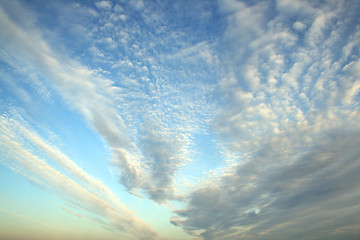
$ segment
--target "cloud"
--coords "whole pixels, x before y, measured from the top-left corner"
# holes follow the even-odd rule
[[[85,210],[90,213],[94,213],[107,219],[106,225],[124,232],[137,239],[158,239],[157,234],[145,223],[139,219],[122,205],[110,190],[99,181],[90,176],[66,156],[57,149],[45,143],[45,141],[29,130],[24,128],[20,123],[13,119],[1,116],[1,132],[5,134],[0,135],[1,141],[0,150],[7,153],[7,157],[2,159],[2,163],[8,166],[31,180],[47,189],[51,189],[57,194],[64,197],[69,201],[74,201]],[[56,162],[80,182],[79,184],[71,178],[52,167],[44,160],[37,156],[29,150],[26,144],[33,144],[45,152],[52,160]],[[105,195],[99,195],[95,193],[102,193]]]
[[[247,55],[247,48],[253,39],[263,34],[264,30],[262,25],[265,20],[262,11],[266,6],[265,2],[252,6],[248,7],[245,3],[236,1],[228,0],[230,1],[220,1],[220,7],[224,12],[230,14],[227,18],[228,24],[225,34],[225,40],[230,44],[236,46],[236,52],[228,52],[234,60],[239,60],[243,58]],[[248,19],[252,19],[252,22],[247,21]]]
[[[99,1],[101,2],[97,2],[95,3],[96,7],[102,10],[110,10],[112,7],[112,2],[108,1]]]
[[[59,49],[70,49],[77,44],[82,46],[74,52],[55,50],[56,41],[49,31],[36,26],[35,16],[31,16],[26,20],[16,17],[13,11],[0,11],[2,56],[13,69],[18,70],[26,66],[24,76],[33,71],[48,83],[46,87],[59,94],[71,109],[80,113],[84,120],[104,141],[111,153],[111,165],[117,170],[121,184],[131,193],[162,203],[168,200],[183,200],[186,205],[171,222],[192,234],[207,239],[286,239],[301,236],[305,238],[324,238],[332,236],[351,239],[356,232],[358,219],[350,209],[359,205],[354,201],[360,194],[354,183],[359,180],[355,173],[359,168],[358,151],[355,146],[359,143],[359,59],[360,33],[357,20],[359,4],[355,1],[349,3],[330,1],[317,2],[303,1],[244,2],[225,0],[216,5],[197,5],[189,12],[180,4],[130,2],[121,6],[105,1],[95,3],[100,13],[77,4],[77,16],[59,14],[60,23],[75,22],[70,31],[66,27],[54,34],[62,39],[62,30],[77,40]],[[98,189],[106,193],[107,188],[90,177],[57,149],[43,141],[34,133],[17,124],[23,137],[67,171],[79,186],[95,196]],[[211,163],[206,156],[214,154],[219,167],[209,171],[193,190],[179,196],[178,189],[184,188],[181,175],[184,165],[192,161],[195,167],[200,162],[210,168]],[[192,159],[202,137],[208,139],[217,149],[204,148],[207,153],[201,153]],[[26,176],[41,183],[45,177],[33,169]],[[115,205],[117,201],[109,191],[102,200]],[[16,94],[25,101],[34,101],[31,96],[20,90]],[[25,149],[22,153],[37,162],[36,156]],[[195,19],[198,23],[190,28],[188,22]],[[9,8],[25,10],[19,6],[8,4]],[[75,60],[70,57],[77,54],[81,57]],[[176,13],[182,15],[179,22]],[[69,12],[65,6],[62,12]],[[350,222],[341,223],[344,218]],[[83,21],[91,16],[91,21]]]
[[[142,153],[147,167],[150,174],[150,181],[144,182],[145,186],[144,187],[152,199],[162,202],[165,199],[175,199],[177,198],[174,187],[174,178],[179,168],[186,163],[186,158],[188,154],[189,139],[185,134],[177,133],[163,125],[156,123],[156,116],[152,116],[146,119],[140,130],[140,137]]]
[[[55,87],[71,107],[83,115],[89,125],[106,140],[114,154],[113,163],[121,167],[121,171],[123,184],[130,189],[138,185],[138,179],[141,175],[139,165],[136,158],[130,154],[130,151],[135,152],[137,151],[136,147],[132,142],[121,118],[113,106],[113,100],[120,89],[114,86],[112,81],[101,77],[93,71],[88,69],[77,62],[68,59],[64,61],[57,60],[62,58],[53,51],[46,41],[42,39],[41,33],[37,29],[33,27],[26,31],[11,21],[9,17],[1,10],[0,15],[3,35],[2,42],[6,48],[19,62],[30,63],[35,68],[42,69],[42,74],[51,79],[55,85]],[[13,67],[18,69],[18,64]],[[31,35],[27,34],[31,31]]]
[[[302,1],[294,0],[296,1],[284,0],[277,0],[276,3],[276,7],[279,12],[283,14],[292,16],[301,15],[309,15],[313,14],[316,10],[312,5],[314,5],[309,1]]]
[[[260,29],[260,34],[249,38],[250,47],[244,46],[247,52],[246,61],[235,57],[233,61],[228,61],[228,76],[224,77],[233,79],[232,84],[225,87],[223,81],[219,83],[220,94],[226,99],[227,104],[220,112],[217,119],[214,123],[215,130],[219,131],[219,135],[226,138],[236,150],[246,150],[249,145],[258,146],[262,140],[275,134],[279,134],[292,126],[303,127],[314,127],[318,124],[317,132],[324,128],[336,125],[343,120],[344,111],[335,106],[347,98],[345,96],[356,96],[350,93],[344,94],[351,89],[357,93],[357,78],[348,70],[345,77],[338,71],[340,67],[348,64],[353,60],[338,53],[354,44],[353,37],[357,35],[357,30],[346,29],[346,22],[352,22],[352,13],[345,16],[346,8],[338,7],[330,5],[332,10],[325,13],[315,11],[311,17],[307,14],[307,21],[313,20],[308,30],[304,33],[299,35],[289,29],[294,23],[284,21],[281,14],[268,19],[267,30],[256,14],[249,14],[249,19],[255,19],[254,28]],[[269,6],[260,4],[247,7],[243,6],[228,16],[230,20],[238,13],[247,12],[257,10],[264,20],[268,17]],[[232,36],[225,34],[226,38],[235,39],[242,38],[244,25],[241,20],[235,24],[229,22],[228,31],[236,35]],[[234,42],[229,45],[230,51],[243,57],[242,52],[237,52],[239,48],[243,47],[243,42]],[[337,122],[328,118],[327,114],[331,114],[335,118],[339,117]],[[333,22],[341,18],[339,25],[333,26]],[[348,121],[354,121],[353,117],[347,116]],[[344,104],[343,109],[350,107],[350,105]],[[343,42],[339,42],[345,36],[347,36]],[[321,18],[322,27],[318,26]],[[339,51],[330,51],[337,48]],[[348,104],[352,100],[346,100]],[[340,82],[336,78],[341,78]]]
[[[90,192],[114,204],[120,208],[127,209],[120,202],[118,198],[112,193],[110,189],[105,186],[102,182],[94,178],[88,174],[67,156],[54,146],[48,143],[26,125],[24,120],[20,116],[16,116],[21,119],[18,121],[14,119],[8,119],[5,117],[1,116],[2,133],[6,133],[6,135],[10,136],[14,139],[21,139],[29,145],[33,146],[33,149],[37,149],[59,165],[61,168],[70,174],[70,176],[77,180],[79,184],[86,188]]]
[[[293,28],[298,31],[303,31],[306,27],[307,26],[303,23],[298,21],[293,24]]]
[[[126,63],[128,70],[136,72],[129,76],[121,75],[122,80],[110,80],[99,73],[107,74],[105,67],[95,71],[77,61],[73,60],[67,55],[56,52],[45,38],[42,31],[35,26],[35,20],[25,30],[3,11],[0,14],[3,37],[1,41],[9,55],[16,59],[12,64],[13,69],[19,69],[21,64],[25,65],[37,70],[41,76],[48,80],[50,86],[61,96],[72,110],[79,112],[84,118],[88,125],[106,141],[112,153],[111,164],[118,169],[120,181],[129,192],[146,195],[159,202],[175,198],[175,176],[179,169],[185,162],[186,149],[189,145],[189,134],[195,131],[199,122],[198,116],[204,117],[207,113],[202,111],[198,112],[200,106],[208,112],[212,111],[209,105],[204,104],[207,100],[203,97],[212,87],[204,86],[199,82],[177,85],[165,77],[168,70],[158,67],[161,62],[169,59],[166,51],[158,59],[150,58],[144,47],[136,45],[136,39],[129,39],[124,46],[128,50],[136,50],[140,54],[131,56],[134,60],[125,59],[120,62]],[[97,39],[93,39],[92,31],[85,36],[85,42],[94,40],[99,46],[92,45],[88,48],[96,59],[107,59],[109,52],[100,50],[101,44],[116,43],[120,38],[108,36],[109,32],[117,30],[116,19],[112,19],[113,13],[102,13],[99,17],[103,26],[93,31],[104,31],[104,37]],[[195,61],[199,58],[211,63],[216,60],[207,43],[203,42],[191,49],[185,42],[186,49],[178,54],[196,55],[195,59],[190,58],[188,62]],[[132,38],[138,27],[123,29],[124,35]],[[119,65],[109,60],[110,67],[114,72]],[[196,86],[198,91],[192,94],[186,92]],[[97,7],[109,5],[105,2],[98,2]],[[151,72],[154,76],[150,79],[144,74]],[[153,122],[151,118],[157,118],[159,122]],[[153,116],[147,116],[148,112],[153,112]],[[13,8],[23,9],[15,4]],[[153,38],[148,44],[153,44]],[[151,70],[157,67],[158,71]],[[144,119],[143,123],[138,119]],[[119,46],[115,44],[114,49]]]
[[[129,3],[131,5],[137,10],[142,10],[145,6],[144,2],[141,0],[130,0]]]
[[[280,142],[274,141],[268,146],[257,152],[257,156],[234,168],[232,172],[222,176],[219,186],[210,183],[193,192],[187,209],[175,212],[185,218],[180,220],[173,220],[175,224],[183,226],[186,231],[203,230],[202,237],[206,239],[232,239],[236,238],[249,239],[287,239],[294,235],[300,234],[309,239],[336,239],[345,236],[355,239],[358,232],[354,231],[358,226],[356,214],[349,209],[360,207],[356,200],[360,194],[357,184],[359,178],[357,173],[360,167],[360,153],[357,146],[360,142],[359,132],[334,132],[319,140],[320,144],[313,146],[310,150],[299,156],[296,148],[283,150]],[[342,232],[347,227],[354,230]],[[229,232],[234,234],[228,236]]]
[[[356,17],[355,10],[348,5],[329,3],[316,7],[306,2],[278,1],[276,7],[264,3],[248,4],[223,0],[223,10],[229,19],[224,38],[229,42],[228,49],[233,59],[224,59],[227,64],[223,79],[218,84],[218,93],[224,100],[224,105],[213,122],[213,129],[219,138],[227,143],[227,147],[239,156],[236,163],[228,166],[224,173],[217,175],[191,193],[187,208],[175,212],[179,217],[172,220],[173,225],[181,226],[190,233],[206,239],[288,239],[298,235],[308,239],[321,239],[356,238],[359,218],[350,210],[359,206],[356,200],[360,192],[355,183],[360,180],[356,174],[359,170],[359,152],[355,146],[359,144],[358,103],[358,76],[354,74],[356,63],[346,54],[353,45],[359,46],[359,41],[354,42],[354,37],[358,35],[358,27],[350,29],[346,27]],[[340,66],[347,66],[350,62],[353,67],[342,71]],[[275,9],[276,14],[268,14]],[[326,12],[320,11],[326,7]]]

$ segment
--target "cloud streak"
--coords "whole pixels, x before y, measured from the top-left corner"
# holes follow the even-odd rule
[[[147,122],[147,117],[143,116],[145,121],[140,130],[140,144],[136,144],[135,136],[137,129],[125,124],[123,117],[118,113],[124,110],[126,106],[117,106],[116,102],[120,95],[128,98],[137,92],[123,95],[126,90],[116,85],[114,81],[105,78],[77,62],[55,52],[44,38],[39,30],[30,23],[26,30],[12,20],[3,10],[1,16],[2,27],[4,34],[2,42],[11,55],[19,62],[30,63],[33,68],[40,69],[43,76],[50,79],[53,85],[58,92],[72,108],[80,113],[86,121],[108,144],[112,153],[112,164],[118,168],[121,182],[130,192],[139,190],[155,200],[161,202],[167,199],[172,199],[176,198],[174,193],[173,178],[180,166],[185,162],[184,157],[188,137],[180,131],[175,132],[173,137],[165,136],[169,133],[168,122],[161,121],[156,123],[151,120]],[[108,2],[104,1],[96,4],[98,8],[110,10],[111,6]],[[153,86],[155,92],[154,101],[160,101],[159,96],[156,92],[168,86]],[[161,142],[162,147],[152,147],[154,137],[162,137],[156,140]],[[155,109],[153,117],[163,119]],[[175,105],[169,105],[168,110],[174,111]],[[12,3],[12,8],[18,8],[22,11],[20,6]],[[169,146],[174,150],[169,151],[161,148]],[[17,70],[20,66],[17,62],[13,67]],[[124,116],[129,115],[129,111],[125,111]],[[151,130],[145,128],[156,128],[159,130]],[[151,111],[146,108],[142,112]],[[140,107],[139,102],[135,107]]]
[[[52,189],[53,192],[62,196],[69,201],[73,201],[90,213],[94,213],[106,219],[105,225],[119,230],[128,234],[128,237],[136,237],[133,239],[160,239],[156,233],[145,223],[139,219],[124,206],[121,203],[108,188],[99,181],[90,176],[56,148],[48,144],[38,136],[22,126],[18,121],[1,116],[1,152],[7,152],[7,158],[2,160],[3,163],[28,178],[35,183],[47,189]],[[72,175],[78,182],[52,167],[48,163],[31,152],[25,144],[31,143],[45,152],[51,160],[57,162],[64,170]],[[18,139],[22,139],[21,143]]]

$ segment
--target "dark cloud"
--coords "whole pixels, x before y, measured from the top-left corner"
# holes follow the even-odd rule
[[[205,239],[331,239],[354,239],[360,233],[356,228],[360,224],[358,214],[359,204],[357,200],[360,195],[360,189],[358,185],[360,178],[360,136],[358,131],[341,133],[339,132],[326,135],[318,144],[299,156],[296,151],[298,146],[292,149],[293,157],[284,154],[285,160],[280,157],[272,159],[261,153],[246,163],[235,168],[233,173],[222,177],[219,185],[210,184],[192,193],[188,209],[176,212],[185,219],[179,221],[174,220],[174,224],[181,225],[190,232],[194,230],[206,230],[200,235]],[[278,151],[276,145],[270,143],[273,153]]]
[[[166,124],[156,123],[151,120],[147,120],[142,126],[140,133],[140,145],[146,166],[146,170],[148,174],[148,181],[144,182],[141,187],[150,198],[158,202],[161,202],[168,199],[175,199],[174,177],[180,166],[185,163],[186,149],[186,136],[183,134],[176,134],[168,129]]]

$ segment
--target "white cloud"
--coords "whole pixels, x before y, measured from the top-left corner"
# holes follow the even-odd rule
[[[183,60],[181,61],[194,63],[195,62],[204,61],[208,64],[210,65],[217,64],[219,63],[216,55],[212,50],[210,44],[204,41],[205,42],[200,42],[196,44],[189,47],[185,47],[176,52],[175,53],[168,56],[169,59],[181,59]]]
[[[110,10],[112,7],[112,2],[108,1],[99,1],[101,2],[97,2],[95,3],[96,7],[102,10]]]
[[[115,4],[114,9],[115,12],[123,12],[124,10],[124,8],[117,4]]]
[[[316,11],[313,7],[311,1],[291,0],[277,0],[276,3],[276,7],[279,12],[286,15],[311,15]]]
[[[39,150],[47,155],[50,159],[58,164],[90,192],[100,197],[97,193],[101,193],[104,199],[111,202],[121,208],[125,208],[120,202],[118,198],[101,182],[99,180],[95,179],[89,175],[68,157],[58,149],[54,146],[48,143],[33,131],[29,130],[29,126],[25,127],[18,121],[14,119],[7,119],[0,115],[2,128],[2,132],[7,134],[8,136],[12,136],[12,139],[22,139],[32,145]]]
[[[191,196],[186,209],[177,212],[182,218],[174,218],[173,223],[196,235],[200,235],[206,239],[284,239],[293,234],[301,234],[295,226],[299,226],[318,237],[330,238],[326,225],[335,226],[333,232],[343,237],[341,231],[352,234],[349,229],[356,229],[357,225],[342,225],[341,218],[356,219],[344,203],[353,203],[360,194],[354,183],[359,180],[355,172],[359,169],[357,149],[360,113],[359,108],[359,71],[358,48],[360,44],[358,26],[352,27],[357,18],[356,7],[334,1],[322,2],[280,0],[275,2],[243,2],[228,0],[219,2],[220,24],[227,24],[219,36],[206,38],[207,32],[197,32],[194,38],[191,31],[170,29],[174,20],[166,21],[166,14],[141,1],[129,1],[133,8],[140,10],[138,18],[118,14],[125,10],[116,4],[113,11],[103,11],[96,21],[99,26],[82,24],[79,28],[83,34],[89,30],[86,40],[91,42],[82,57],[91,52],[96,71],[55,51],[45,39],[42,32],[29,21],[25,28],[11,20],[5,12],[0,12],[1,44],[17,60],[11,64],[13,68],[21,68],[17,61],[31,65],[52,82],[71,108],[79,112],[90,126],[104,139],[112,154],[112,163],[120,173],[120,180],[129,192],[161,202]],[[211,169],[208,173],[212,181],[203,180],[195,191],[182,196],[178,195],[177,173],[190,159],[197,134],[205,129],[215,134],[219,153],[225,159],[219,169]],[[38,139],[37,135],[22,130],[23,134],[50,157],[90,189],[107,189],[99,183],[94,182],[55,148]],[[111,9],[112,5],[105,1],[96,3],[100,9]],[[318,231],[324,232],[324,236],[317,236]],[[210,12],[205,19],[211,20]],[[339,207],[333,212],[327,211]]]
[[[141,0],[130,0],[129,3],[131,5],[137,10],[142,10],[145,6],[144,2]]]
[[[196,130],[196,126],[199,121],[196,115],[203,116],[212,110],[203,102],[207,101],[202,95],[210,90],[205,86],[201,86],[200,83],[184,85],[184,89],[178,88],[160,74],[154,82],[144,80],[138,76],[128,77],[120,84],[128,89],[119,88],[116,83],[99,75],[97,71],[92,70],[78,62],[70,59],[65,55],[61,55],[52,49],[50,45],[43,38],[40,30],[33,26],[23,29],[2,12],[0,17],[6,38],[1,40],[9,53],[21,63],[29,64],[36,69],[41,69],[41,74],[52,81],[55,88],[73,110],[78,111],[84,118],[90,127],[95,131],[106,141],[112,153],[111,163],[119,170],[121,183],[125,186],[128,191],[149,196],[160,202],[170,198],[176,198],[174,178],[181,165],[185,163],[184,159],[189,142],[188,135]],[[123,63],[127,64],[129,68],[148,73],[150,65],[146,65],[138,60],[130,61],[124,58]],[[137,132],[140,125],[139,119],[149,119],[153,117],[145,115],[151,111],[159,121],[154,125],[144,121],[139,137]],[[207,50],[205,62],[212,61],[209,46],[205,43],[200,43],[199,48]],[[96,46],[92,46],[91,51],[102,58],[106,58],[105,52],[101,52]],[[187,88],[191,89],[195,85],[199,87],[197,93],[181,95]],[[112,44],[116,40],[105,36],[98,41]],[[206,113],[197,112],[197,107],[206,108]],[[155,127],[160,129],[155,131],[147,128]],[[14,68],[19,68],[19,63],[14,63]],[[140,45],[138,51],[144,51]],[[125,33],[131,36],[129,30]],[[162,146],[155,147],[156,143]],[[150,94],[144,94],[147,90]],[[115,27],[114,23],[111,28]],[[12,39],[16,39],[15,43]]]
[[[221,1],[220,6],[223,10],[228,11],[231,13],[228,18],[228,27],[225,34],[227,39],[231,45],[235,46],[236,53],[233,57],[242,59],[246,54],[247,46],[256,38],[262,34],[264,30],[262,24],[265,20],[262,11],[266,6],[265,2],[251,7],[247,7],[245,3],[234,1]],[[252,19],[252,22],[248,21],[248,19]]]
[[[303,23],[299,21],[298,21],[293,24],[293,28],[298,31],[302,31],[306,29],[306,25]]]
[[[235,55],[232,61],[227,61],[228,76],[218,83],[220,93],[226,104],[219,112],[213,126],[220,139],[225,140],[229,149],[238,155],[237,164],[230,165],[223,175],[217,175],[217,180],[210,179],[208,184],[200,185],[191,195],[186,209],[175,212],[182,218],[174,218],[173,223],[182,227],[188,232],[206,239],[288,239],[290,235],[299,234],[306,228],[306,238],[321,239],[348,237],[355,238],[359,231],[349,230],[358,228],[357,223],[347,225],[348,231],[340,232],[346,227],[341,218],[355,219],[355,214],[349,211],[349,202],[354,208],[359,205],[354,201],[360,194],[359,188],[354,183],[358,181],[359,153],[356,147],[359,141],[359,103],[356,98],[359,93],[355,62],[347,66],[356,55],[353,50],[358,43],[353,38],[359,33],[356,27],[348,31],[344,30],[353,17],[355,10],[350,11],[349,6],[333,3],[315,7],[306,2],[294,1],[278,1],[276,7],[278,15],[268,14],[272,9],[270,5],[258,4],[247,6],[243,3],[229,1],[223,2],[228,15],[228,27],[224,35],[229,42],[229,52]],[[341,72],[339,66],[346,66],[345,72]],[[329,230],[328,225],[338,230]],[[253,23],[251,29],[248,23]],[[335,232],[340,235],[331,235]]]
[[[345,10],[331,6],[332,11],[328,12],[316,11],[311,12],[313,21],[310,28],[305,34],[305,44],[294,44],[301,39],[291,33],[281,16],[269,19],[267,32],[263,32],[265,22],[259,21],[257,14],[249,15],[249,19],[254,19],[254,28],[259,29],[261,34],[253,36],[251,41],[252,49],[247,48],[246,62],[235,56],[232,69],[236,78],[231,85],[225,86],[223,80],[219,85],[229,104],[221,111],[215,125],[219,132],[229,140],[231,145],[238,147],[259,144],[259,141],[274,133],[279,133],[295,124],[312,123],[319,123],[320,128],[319,119],[327,121],[325,116],[315,120],[313,115],[305,114],[313,111],[317,112],[326,111],[332,112],[340,96],[348,96],[353,100],[357,90],[357,82],[353,76],[341,77],[341,81],[347,82],[346,87],[339,88],[339,84],[335,82],[337,68],[350,59],[342,56],[332,56],[328,49],[340,48],[339,42],[343,24],[346,24],[346,18],[337,26],[331,25],[335,18],[343,15]],[[234,102],[233,94],[236,88],[245,89],[255,97],[248,107],[244,109],[243,104]],[[233,8],[234,13],[228,16],[231,20],[236,14],[252,11],[263,12],[263,19],[267,18],[268,6],[262,4],[246,7],[243,3],[241,7]],[[228,38],[242,38],[242,20],[235,24],[229,20],[228,31],[234,34],[234,36],[224,35]],[[244,55],[237,50],[244,43],[236,42],[228,47],[239,55]],[[348,33],[350,43],[342,42],[346,49],[351,49],[354,44],[352,33]],[[344,100],[348,104],[356,102],[349,100]],[[344,95],[345,88],[350,92]],[[311,19],[309,11],[306,16]],[[322,39],[321,43],[315,39]],[[338,112],[334,116],[343,114]],[[325,105],[318,105],[320,102]],[[353,31],[355,36],[357,31]]]
[[[80,168],[66,156],[57,149],[45,143],[45,141],[35,134],[26,129],[15,120],[1,116],[1,132],[6,134],[0,135],[1,141],[0,148],[2,152],[7,152],[7,157],[2,159],[2,163],[48,189],[53,189],[53,191],[69,200],[74,201],[86,211],[97,214],[104,217],[108,220],[107,225],[126,233],[131,237],[138,239],[158,239],[157,235],[151,228],[123,206],[114,196],[112,192],[100,182],[90,176]],[[43,150],[48,154],[50,158],[58,163],[67,171],[80,181],[85,187],[83,187],[67,176],[49,165],[45,160],[41,159],[25,147],[28,142],[35,145]],[[103,197],[97,195],[94,192],[102,192],[107,196]],[[93,193],[85,188],[89,186]],[[17,141],[22,138],[22,142]]]
[[[113,149],[117,149],[114,161],[123,166],[122,171],[123,178],[127,178],[126,183],[130,186],[137,186],[132,181],[136,181],[140,174],[137,165],[135,157],[128,153],[130,151],[136,151],[136,148],[130,139],[123,122],[122,118],[117,114],[116,109],[112,106],[113,100],[120,89],[116,87],[112,86],[112,82],[99,76],[92,71],[74,61],[70,60],[61,62],[58,60],[59,56],[54,53],[46,42],[42,39],[39,31],[34,28],[27,30],[22,29],[9,19],[4,12],[0,12],[1,21],[3,26],[2,30],[7,38],[1,42],[17,57],[19,62],[31,62],[34,67],[39,69],[43,69],[43,73],[53,80],[60,93],[69,104],[72,107],[81,113],[85,118],[89,125],[103,137]],[[18,39],[14,42],[10,39]],[[28,31],[33,34],[27,35]]]

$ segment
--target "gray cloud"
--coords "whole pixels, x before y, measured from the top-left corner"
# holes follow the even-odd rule
[[[355,96],[358,92],[358,79],[356,75],[358,58],[353,59],[346,54],[349,46],[359,46],[360,42],[353,39],[360,32],[358,27],[349,28],[349,23],[358,18],[356,11],[347,4],[330,2],[316,4],[309,2],[277,1],[275,5],[260,3],[248,4],[222,0],[223,9],[228,16],[228,27],[224,37],[229,41],[228,49],[236,56],[227,62],[225,58],[227,72],[219,83],[218,93],[222,96],[226,105],[219,113],[213,123],[213,128],[219,138],[227,142],[229,149],[238,154],[237,164],[228,167],[226,171],[191,193],[187,208],[175,212],[181,218],[174,218],[171,223],[182,227],[190,233],[208,239],[354,239],[359,233],[359,218],[353,210],[360,207],[356,200],[360,194],[358,173],[360,165],[358,112],[359,106]],[[350,64],[352,70],[343,67]],[[247,22],[241,18],[253,19]]]
[[[201,236],[207,239],[287,239],[295,237],[301,239],[338,239],[346,237],[354,240],[359,233],[359,219],[355,210],[351,210],[359,207],[358,199],[360,195],[360,190],[358,186],[360,165],[360,151],[358,147],[360,143],[359,131],[353,132],[335,132],[327,135],[308,151],[300,156],[296,156],[296,148],[292,149],[292,153],[289,158],[283,159],[275,141],[271,145],[271,152],[278,152],[280,157],[271,159],[272,153],[267,149],[249,162],[242,164],[235,168],[232,173],[222,177],[219,186],[209,184],[192,193],[188,209],[176,212],[184,218],[173,223],[183,226],[186,230],[205,229]]]
[[[220,15],[226,17],[224,33],[211,44],[203,35],[200,42],[185,30],[173,31],[165,26],[170,24],[161,12],[141,1],[131,1],[132,6],[139,10],[137,20],[129,16],[118,17],[112,10],[112,3],[105,1],[94,4],[101,10],[99,14],[93,9],[77,4],[72,6],[80,16],[63,15],[59,19],[81,40],[82,51],[93,57],[88,63],[94,70],[55,51],[45,39],[44,32],[35,26],[35,16],[16,18],[15,9],[27,12],[15,3],[7,4],[7,11],[0,11],[1,41],[7,55],[16,60],[12,62],[6,59],[15,70],[28,65],[51,82],[45,87],[56,89],[72,109],[80,113],[88,124],[103,138],[111,151],[113,164],[118,170],[120,181],[129,192],[146,196],[158,202],[180,199],[176,191],[177,173],[189,159],[193,134],[206,126],[217,112],[211,126],[220,141],[213,145],[224,143],[227,152],[239,157],[233,166],[229,164],[221,176],[190,193],[188,209],[176,211],[180,218],[173,218],[172,223],[206,239],[290,239],[353,238],[358,232],[359,219],[353,209],[358,207],[359,190],[355,183],[359,181],[359,153],[356,147],[359,143],[360,116],[358,100],[360,63],[358,56],[360,33],[357,22],[359,5],[355,0],[348,3],[332,1],[249,1],[248,3],[227,0],[219,2]],[[29,133],[28,139],[74,176],[95,189],[105,190],[101,183],[89,184],[92,180],[66,157]],[[126,220],[115,217],[111,214],[111,219],[119,220],[120,229],[126,227]],[[218,72],[223,73],[223,79],[214,84]],[[123,12],[125,8],[115,5],[114,12]],[[23,150],[23,154],[38,162],[37,158]],[[118,79],[109,80],[103,76],[110,76],[109,71]],[[215,99],[208,99],[216,86]],[[23,93],[23,99],[32,100]],[[49,179],[40,172],[40,178]],[[97,208],[98,200],[91,206]],[[75,21],[78,25],[66,25]],[[93,16],[91,22],[86,16]]]
[[[186,139],[181,139],[179,135],[172,134],[164,129],[157,129],[157,124],[146,124],[141,131],[141,147],[144,158],[150,174],[150,181],[146,183],[144,187],[152,199],[159,201],[166,199],[174,199],[174,195],[175,193],[173,187],[174,176],[181,165],[185,163],[186,152],[180,152],[186,149]]]

